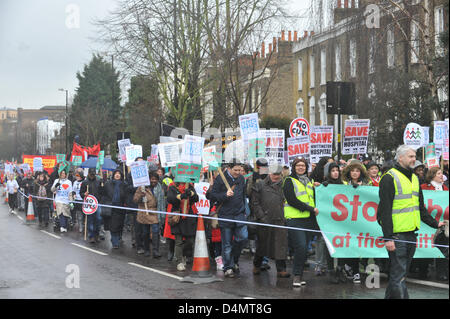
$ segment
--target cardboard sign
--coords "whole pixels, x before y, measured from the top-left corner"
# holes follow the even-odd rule
[[[258,158],[265,157],[266,155],[266,142],[264,138],[252,138],[248,140],[248,159],[251,161]]]
[[[404,131],[403,138],[404,144],[407,145],[416,150],[421,147],[422,147],[423,143],[422,140],[424,136],[424,134],[422,128],[419,124],[415,123],[408,123]]]
[[[133,181],[133,187],[147,186],[150,185],[150,181],[148,171],[147,165],[145,161],[138,161],[131,163],[130,167],[132,179]]]
[[[318,163],[321,157],[332,157],[333,137],[333,126],[312,126],[311,130],[310,139],[310,151],[311,163]]]
[[[104,163],[105,154],[104,156],[104,150],[103,150],[99,152],[98,161],[100,165],[103,165]]]
[[[449,122],[447,121],[435,121],[434,123],[434,127],[433,142],[437,145],[444,145],[445,143],[445,139],[448,138],[448,128]]]
[[[39,171],[43,171],[43,159],[40,157],[35,157],[33,160],[33,171],[35,172]]]
[[[126,160],[126,165],[129,166],[134,162],[136,158],[141,157],[142,157],[142,146],[140,145],[131,145],[126,147],[125,146]]]
[[[42,159],[42,164],[44,169],[50,174],[53,172],[53,169],[56,165],[56,156],[54,155],[48,156],[28,155],[23,155],[23,161],[24,165],[25,163],[29,165],[30,169],[34,171],[33,161],[35,157],[38,157]]]
[[[184,146],[184,141],[175,141],[177,142],[162,143],[158,144],[158,148],[160,161],[162,167],[173,167],[179,162],[180,162],[181,155],[183,144]]]
[[[291,165],[295,158],[302,157],[309,161],[310,136],[302,136],[302,137],[290,138],[287,139],[287,145],[288,153],[289,165]]]
[[[310,127],[309,123],[306,119],[302,118],[295,118],[291,123],[289,129],[289,133],[291,137],[291,138],[309,136],[310,134]]]
[[[199,214],[204,215],[209,215],[210,203],[210,202],[206,197],[206,193],[209,188],[209,183],[202,182],[200,183],[193,184],[196,192],[199,197],[199,200],[195,205],[197,209]]]
[[[264,157],[268,160],[269,165],[274,164],[279,164],[283,165],[284,163],[285,136],[285,130],[260,130],[259,136],[265,138],[265,143],[266,143],[265,147],[266,153]]]
[[[239,119],[240,130],[242,138],[246,140],[252,138],[257,138],[259,129],[258,113],[252,113],[250,114],[241,115],[240,114]]]
[[[80,166],[82,163],[82,156],[72,156],[72,165],[75,166]]]
[[[56,162],[58,163],[62,162],[66,159],[66,155],[64,154],[56,154]]]
[[[202,158],[204,142],[205,139],[202,137],[190,135],[185,134],[184,143],[183,147],[180,161],[198,164],[202,165]]]
[[[95,196],[91,195],[88,195],[84,200],[82,207],[82,210],[85,215],[89,215],[93,214],[97,211],[98,207],[98,201]]]
[[[173,169],[174,177],[174,182],[189,183],[198,183],[199,181],[202,167],[201,164],[189,163],[177,163],[174,170]]]
[[[429,139],[430,135],[429,137],[429,131],[430,127],[428,127],[422,126],[423,137],[422,140],[422,147],[426,147],[430,142]]]
[[[126,162],[126,147],[131,145],[130,139],[123,139],[116,142],[118,143],[119,153],[119,160],[122,162]]]
[[[342,154],[346,155],[351,154],[363,154],[367,153],[367,148],[369,132],[370,123],[370,119],[360,119],[356,120],[346,120],[345,123],[344,137],[343,140]]]

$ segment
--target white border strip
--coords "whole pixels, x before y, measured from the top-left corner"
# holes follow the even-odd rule
[[[57,239],[61,239],[61,237],[54,234],[48,232],[44,230],[39,230],[42,232]]]
[[[104,253],[87,247],[76,243],[70,243],[73,245],[87,250],[98,254],[101,255],[105,256],[109,254],[105,253]]]
[[[137,264],[133,262],[128,262],[128,264],[144,269],[160,274],[166,276],[179,280],[181,280],[184,278],[168,273],[155,269],[151,268],[138,264]]]

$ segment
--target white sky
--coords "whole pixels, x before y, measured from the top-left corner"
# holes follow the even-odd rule
[[[0,108],[6,107],[14,109],[19,107],[28,108],[39,108],[46,105],[65,105],[65,93],[58,91],[59,87],[69,90],[69,99],[73,96],[78,83],[76,76],[77,71],[81,72],[85,64],[89,62],[93,53],[99,51],[100,47],[92,40],[96,30],[91,22],[98,18],[104,18],[115,6],[116,0],[0,0]],[[308,6],[310,0],[291,0],[291,15],[304,14],[304,8]],[[79,28],[69,28],[66,24],[73,25],[72,15],[77,7],[79,11]]]

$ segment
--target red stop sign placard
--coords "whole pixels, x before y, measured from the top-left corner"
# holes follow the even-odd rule
[[[98,208],[98,201],[95,196],[91,195],[88,195],[84,200],[82,207],[83,214],[90,215],[96,212]]]
[[[290,136],[294,138],[295,137],[309,136],[310,132],[310,126],[307,120],[303,118],[295,118],[291,123],[289,128],[289,132]]]

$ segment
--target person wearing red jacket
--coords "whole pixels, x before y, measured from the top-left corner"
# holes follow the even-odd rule
[[[422,184],[421,187],[422,190],[435,190],[439,191],[441,190],[445,191],[449,191],[449,189],[444,183],[444,178],[443,171],[438,167],[433,167],[428,170],[428,171],[426,175],[426,183]]]

